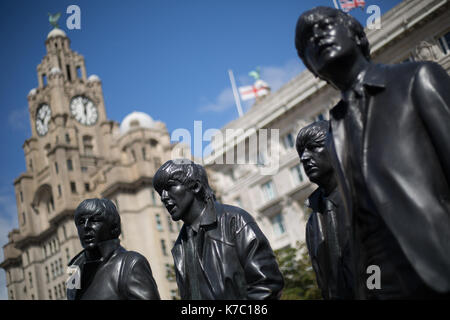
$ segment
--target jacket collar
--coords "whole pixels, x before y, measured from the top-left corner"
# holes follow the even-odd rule
[[[323,189],[319,187],[311,194],[305,202],[306,206],[310,208],[314,211],[316,212],[320,212],[320,203],[321,199],[325,198],[331,202],[332,202],[334,206],[337,206],[339,201],[338,199],[339,195],[337,187],[326,197],[324,192]]]
[[[215,207],[215,204],[213,200],[207,200],[205,207],[199,216],[190,226],[195,232],[198,232],[200,227],[203,226],[210,225],[216,222],[217,220],[217,215]]]
[[[364,75],[362,82],[364,86],[370,90],[371,88],[381,90],[385,88],[386,84],[386,72],[385,67],[379,64],[370,63]]]
[[[367,68],[363,71],[364,75],[361,82],[366,89],[369,94],[373,95],[385,89],[387,80],[386,69],[383,65],[378,64],[370,63]],[[344,100],[340,100],[336,106],[330,110],[330,114],[334,117],[333,118],[338,120],[344,118],[346,113],[347,105]]]

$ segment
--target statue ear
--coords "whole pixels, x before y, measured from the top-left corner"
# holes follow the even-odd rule
[[[193,186],[192,189],[194,193],[198,195],[200,193],[202,189],[202,185],[197,181],[196,181]]]
[[[111,234],[114,238],[118,238],[120,235],[121,231],[120,226],[115,226],[115,227],[111,229]]]

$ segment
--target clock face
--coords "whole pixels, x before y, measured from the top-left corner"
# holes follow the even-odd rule
[[[43,104],[37,109],[36,116],[36,130],[39,136],[44,136],[48,131],[48,125],[51,118],[51,110],[48,104]]]
[[[87,126],[93,125],[96,123],[98,116],[98,112],[96,107],[92,101],[88,98],[84,96],[77,96],[72,99],[70,106],[71,112],[74,116],[77,121],[84,125],[89,125]]]

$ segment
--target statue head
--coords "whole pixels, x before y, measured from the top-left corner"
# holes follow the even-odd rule
[[[182,220],[186,222],[201,212],[193,212],[195,208],[202,207],[202,204],[206,204],[210,200],[215,200],[215,195],[209,185],[207,175],[205,169],[201,166],[187,159],[177,159],[175,160],[170,160],[163,164],[157,171],[153,179],[153,184],[155,189],[159,194],[163,203],[174,221]]]
[[[347,63],[353,60],[355,55],[361,55],[368,61],[370,61],[370,50],[368,41],[365,34],[363,26],[353,17],[347,13],[337,9],[329,7],[319,6],[303,13],[299,18],[296,26],[295,45],[299,56],[310,71],[321,78],[327,80],[327,72],[331,65],[335,63]]]
[[[325,145],[329,129],[329,121],[324,120],[313,123],[301,129],[298,134],[296,140],[296,148],[305,172],[311,182],[313,182],[322,187],[326,188],[330,180],[333,176],[333,168],[331,164],[328,152]]]
[[[95,198],[93,199],[87,199],[81,202],[75,211],[74,218],[81,244],[84,249],[89,250],[93,250],[97,248],[99,243],[109,240],[118,238],[121,232],[121,223],[119,214],[113,202],[107,199],[101,199]]]

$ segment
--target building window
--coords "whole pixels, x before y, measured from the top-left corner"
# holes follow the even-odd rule
[[[56,299],[59,299],[57,288],[58,287],[54,286],[54,294]]]
[[[33,171],[33,163],[31,158],[29,161],[29,165],[30,171],[34,172]]]
[[[73,193],[77,193],[76,186],[75,182],[71,181],[70,184],[72,194]]]
[[[52,293],[51,289],[48,289],[48,292],[49,300],[53,300]]]
[[[60,273],[62,275],[64,271],[63,270],[62,258],[60,258],[58,259],[59,263],[59,267]]]
[[[438,41],[440,45],[441,49],[445,55],[450,53],[450,32],[447,33],[438,39]]]
[[[156,198],[155,191],[153,190],[151,190],[151,194],[152,204],[155,205],[156,205]]]
[[[62,192],[61,185],[59,185],[57,186],[58,192],[58,197],[61,197],[62,196]]]
[[[55,171],[57,175],[59,173],[59,169],[58,164],[59,163],[55,162]]]
[[[73,166],[72,161],[73,160],[69,159],[67,161],[67,167],[69,171],[73,171]]]
[[[90,136],[83,136],[83,141],[84,151],[85,155],[90,156],[94,155],[93,154],[93,148],[92,137]]]
[[[283,235],[286,231],[284,223],[282,214],[281,213],[276,215],[271,219],[271,223],[274,231],[275,236],[279,236]]]
[[[154,160],[155,168],[160,168],[161,166],[161,159],[158,157],[154,157]]]
[[[173,266],[170,264],[165,264],[166,272],[166,277],[168,281],[173,281],[174,279],[174,266]]]
[[[67,142],[69,144],[71,140],[70,141],[70,136],[67,132],[65,135],[66,144]]]
[[[14,294],[13,290],[10,290],[10,299],[13,300],[14,300]]]
[[[63,295],[62,288],[61,284],[58,284],[58,289],[59,295],[62,299]]]
[[[146,160],[146,148],[144,147],[142,147],[142,151],[143,159]]]
[[[156,221],[156,226],[158,231],[163,231],[162,223],[161,222],[160,215],[158,214],[155,215]]]
[[[85,166],[81,167],[81,171],[83,172],[87,172],[87,167],[83,167]]]
[[[53,263],[50,264],[51,268],[52,279],[53,279],[57,276],[55,276],[55,271]]]
[[[56,259],[54,263],[55,269],[55,275],[56,277],[60,275],[60,271],[59,267],[58,262]]]
[[[25,225],[26,223],[26,217],[25,212],[22,212],[22,225]]]
[[[54,201],[53,196],[50,196],[49,202],[50,204],[51,209],[54,210],[55,210],[54,205]]]
[[[70,255],[69,248],[66,248],[66,256],[67,262],[68,264],[71,259]]]
[[[66,65],[66,69],[67,73],[68,81],[72,81],[70,69],[70,66],[68,65]]]
[[[298,164],[297,165],[291,168],[290,170],[294,180],[295,184],[296,185],[297,185],[303,182],[304,180],[301,166],[302,165]]]
[[[261,187],[263,192],[264,198],[267,201],[269,201],[275,198],[275,189],[272,181],[269,181],[261,185]]]
[[[284,135],[283,140],[284,146],[286,150],[293,148],[295,143],[294,140],[293,135],[291,133],[287,133],[289,134]]]
[[[167,251],[166,247],[165,240],[162,239],[161,242],[161,248],[164,255],[167,256]]]
[[[22,204],[23,202],[23,193],[24,192],[20,191],[20,200]]]
[[[80,80],[82,77],[81,70],[80,66],[77,66],[76,69],[77,76]]]
[[[320,121],[325,120],[325,118],[323,114],[321,113],[320,113],[314,117],[313,120],[316,121]]]
[[[47,78],[46,74],[42,74],[42,81],[44,88],[47,84]]]
[[[90,184],[88,183],[83,184],[85,185],[85,190],[86,192],[90,192]]]
[[[48,266],[45,266],[45,272],[47,284],[50,280],[49,271],[48,269]]]
[[[29,280],[30,288],[33,288],[33,283],[32,274],[33,273],[29,272]]]
[[[170,233],[171,232],[172,232],[174,231],[173,226],[172,220],[170,216],[167,216],[168,225]]]

